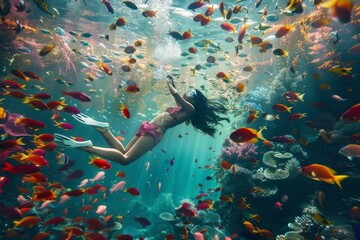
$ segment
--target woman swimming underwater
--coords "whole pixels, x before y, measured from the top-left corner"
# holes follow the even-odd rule
[[[109,148],[98,147],[93,145],[91,140],[85,141],[76,141],[66,136],[55,134],[55,141],[60,147],[77,148],[88,153],[125,165],[129,164],[138,159],[147,152],[153,149],[162,139],[164,134],[168,129],[176,126],[184,122],[193,124],[194,129],[214,137],[216,125],[222,125],[220,121],[225,120],[229,122],[228,118],[218,116],[226,113],[226,108],[218,102],[208,100],[199,90],[195,89],[190,90],[182,96],[178,92],[176,88],[172,77],[168,76],[169,80],[167,84],[171,94],[174,98],[177,106],[167,108],[165,112],[161,113],[149,122],[145,121],[140,125],[139,129],[135,135],[125,147],[122,144],[109,130],[109,124],[105,122],[99,122],[81,113],[72,115],[78,121],[94,127],[104,138],[108,144]]]

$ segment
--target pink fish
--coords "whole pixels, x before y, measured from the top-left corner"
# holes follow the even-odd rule
[[[121,181],[117,183],[112,185],[111,190],[110,188],[110,192],[111,194],[116,191],[121,190],[122,190],[125,184],[125,181]]]
[[[345,101],[349,100],[348,99],[344,99],[338,95],[334,95],[330,96],[335,100],[338,101],[342,101],[340,102]]]
[[[86,185],[89,181],[89,179],[85,179],[81,181],[81,182],[77,187],[81,189],[81,188],[86,186]]]
[[[51,202],[53,202],[51,200],[48,200],[44,201],[38,209],[38,210],[42,210],[48,208],[49,207]]]
[[[77,92],[75,91],[71,92],[67,92],[62,90],[63,97],[64,96],[69,96],[78,100],[82,102],[89,102],[91,101],[91,97],[86,94],[82,92]]]
[[[194,235],[195,240],[205,240],[204,235],[203,234],[199,232],[196,232],[192,235]]]
[[[2,188],[7,184],[10,182],[8,178],[1,176],[0,179],[0,193],[2,193]]]
[[[24,196],[20,195],[17,197],[17,201],[19,205],[21,205],[25,204],[29,202]]]
[[[63,205],[64,204],[69,200],[70,196],[66,195],[62,195],[59,202],[58,201],[58,205]]]
[[[105,172],[103,171],[101,171],[97,173],[94,178],[89,180],[90,182],[91,183],[95,183],[93,182],[97,181],[101,180],[105,178]]]
[[[106,209],[108,208],[104,205],[99,205],[96,211],[97,214],[102,215],[106,214]]]

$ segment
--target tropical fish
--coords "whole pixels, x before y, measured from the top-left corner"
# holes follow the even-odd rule
[[[192,10],[195,12],[195,9],[203,7],[206,4],[203,2],[207,1],[206,2],[210,3],[210,0],[200,0],[195,2],[194,2],[189,5],[188,5],[187,9]]]
[[[95,156],[91,156],[93,157],[90,157],[90,161],[89,164],[93,164],[92,165],[102,169],[106,170],[111,168],[111,164],[107,161],[103,159],[101,159]]]
[[[146,10],[142,12],[142,15],[147,18],[156,17],[156,11],[150,10]]]
[[[54,42],[52,45],[47,45],[42,48],[39,53],[40,56],[44,56],[51,52],[56,46]]]
[[[235,131],[230,135],[230,139],[235,142],[239,143],[246,142],[255,142],[259,141],[256,139],[266,140],[262,135],[262,131],[266,129],[266,127],[262,127],[259,131],[254,130],[256,129],[248,128],[240,128]]]
[[[135,10],[139,9],[138,8],[135,3],[134,3],[131,1],[123,1],[124,4],[131,9]]]
[[[351,72],[352,68],[346,68],[339,65],[335,65],[337,66],[332,66],[329,70],[330,72],[338,74],[351,74]]]
[[[128,105],[124,106],[122,103],[120,106],[120,109],[122,113],[124,118],[130,118],[130,113],[128,109]]]
[[[289,112],[290,114],[292,107],[288,107],[282,104],[276,104],[271,107],[276,111],[281,112]]]
[[[360,156],[360,145],[356,144],[349,144],[339,150],[339,153],[344,156],[351,160],[355,157],[359,158]]]
[[[349,109],[345,112],[344,112],[340,118],[340,120],[344,119],[348,121],[355,122],[356,122],[360,121],[360,103],[359,103],[355,105],[354,105]]]
[[[297,101],[298,100],[302,101],[302,102],[304,101],[303,98],[305,94],[298,93],[290,91],[283,93],[283,95],[282,96],[287,100],[292,103]]]
[[[49,10],[49,6],[47,0],[33,0],[33,1],[39,9],[48,14],[52,16],[53,17],[55,17],[55,14],[51,13]]]
[[[312,164],[301,168],[300,172],[305,176],[313,179],[316,180],[320,181],[320,180],[331,184],[335,184],[335,183],[341,188],[342,188],[341,183],[341,181],[349,177],[350,176],[344,175],[335,175],[336,173],[334,170],[326,166],[319,164]]]
[[[89,102],[91,101],[91,97],[86,94],[82,92],[73,91],[71,92],[67,92],[63,90],[62,91],[63,96],[69,96],[78,100],[82,102]]]
[[[100,2],[104,3],[104,4],[107,8],[110,13],[114,14],[114,10],[110,2],[108,1],[110,0],[103,0]]]

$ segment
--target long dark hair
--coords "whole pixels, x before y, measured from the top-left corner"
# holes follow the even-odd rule
[[[217,114],[225,114],[227,110],[222,104],[216,101],[210,100],[205,97],[200,90],[195,89],[196,93],[194,107],[196,112],[192,116],[190,120],[195,130],[198,130],[213,137],[216,131],[216,125],[222,125],[219,121],[225,120],[230,123],[230,120],[225,117],[221,117]]]

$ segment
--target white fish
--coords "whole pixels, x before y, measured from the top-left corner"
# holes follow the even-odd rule
[[[62,195],[59,202],[58,201],[58,205],[62,205],[66,203],[69,199],[70,197],[67,195]]]
[[[85,186],[86,186],[86,185],[89,181],[89,179],[85,179],[83,180],[82,180],[80,184],[76,187],[81,188]]]
[[[97,173],[94,178],[89,180],[90,182],[91,183],[95,183],[93,182],[97,181],[101,180],[105,178],[105,172],[103,171],[101,171]]]
[[[147,173],[150,167],[150,162],[146,162],[145,167],[146,165],[146,171]]]
[[[347,101],[349,99],[344,99],[338,95],[333,95],[331,96],[334,100],[342,102],[344,101]]]

